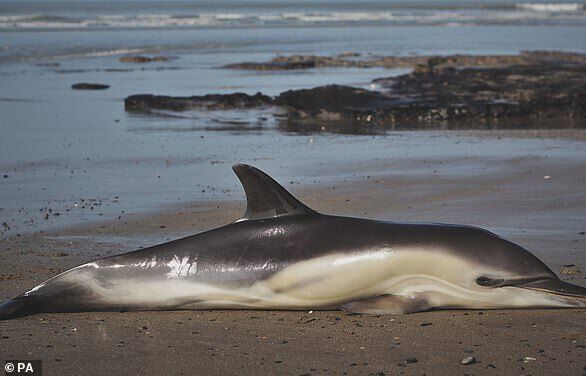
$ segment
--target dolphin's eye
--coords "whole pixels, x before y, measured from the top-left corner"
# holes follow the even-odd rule
[[[478,285],[487,287],[494,286],[501,284],[504,281],[501,279],[494,279],[489,277],[483,276],[481,276],[476,279],[476,282]]]
[[[477,284],[482,286],[486,286],[490,285],[491,279],[487,277],[481,276],[476,279],[476,282]]]

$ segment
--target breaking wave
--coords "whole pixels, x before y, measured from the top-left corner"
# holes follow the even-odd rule
[[[577,22],[586,23],[586,9],[584,3],[532,3],[492,4],[488,2],[486,6],[474,6],[443,8],[397,8],[389,7],[390,11],[368,10],[358,12],[340,11],[288,11],[268,13],[233,13],[163,14],[101,14],[84,17],[58,16],[45,14],[5,15],[0,16],[0,29],[56,29],[79,28],[186,28],[209,27],[284,26],[355,24],[415,24],[420,25],[431,24],[453,25],[466,24],[514,24],[519,22],[528,23]]]
[[[585,4],[575,3],[520,3],[515,5],[517,8],[541,12],[570,12],[585,11]]]

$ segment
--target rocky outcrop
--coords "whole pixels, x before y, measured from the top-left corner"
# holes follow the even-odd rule
[[[375,81],[386,90],[382,92],[375,92],[348,87],[329,86],[285,92],[277,98],[276,103],[289,109],[290,116],[303,118],[312,117],[323,119],[348,119],[385,124],[427,122],[472,119],[535,118],[561,118],[582,119],[586,118],[586,65],[541,63],[537,65],[518,65],[496,68],[434,68],[426,70],[416,70],[410,74]]]
[[[110,88],[110,86],[108,85],[96,83],[76,83],[71,86],[72,89],[77,90],[104,90]]]
[[[392,106],[397,103],[396,99],[381,93],[347,86],[335,85],[329,85],[310,89],[296,90],[292,90],[281,93],[275,100],[275,104],[288,110],[290,116],[304,118],[313,117],[333,120],[345,118],[359,119],[362,117],[366,117],[379,109]]]
[[[366,68],[376,67],[391,68],[410,68],[421,69],[449,67],[501,67],[515,65],[525,65],[538,64],[546,62],[553,63],[565,62],[570,63],[586,63],[586,54],[554,51],[530,51],[515,55],[462,55],[430,56],[381,56],[363,55],[356,53],[347,53],[334,56],[302,55],[278,56],[267,62],[246,62],[227,65],[223,68],[232,69],[255,70],[278,70],[307,69],[321,67],[343,67]]]
[[[161,109],[180,111],[193,108],[208,109],[250,108],[272,105],[286,109],[288,119],[349,120],[353,122],[395,126],[399,125],[415,127],[430,123],[466,120],[531,119],[546,119],[557,118],[586,120],[586,66],[577,54],[574,61],[562,52],[566,60],[562,61],[557,53],[533,53],[533,64],[525,63],[503,66],[454,68],[450,60],[442,58],[428,59],[425,64],[408,74],[374,80],[383,90],[371,91],[347,86],[331,85],[309,89],[285,91],[274,99],[262,94],[248,95],[243,93],[186,97],[171,97],[148,95],[131,96],[126,99],[126,108],[130,110]],[[492,57],[474,57],[477,63],[493,62]]]
[[[382,119],[393,121],[397,120],[440,121],[468,118],[493,118],[520,117],[543,118],[559,117],[568,118],[584,118],[586,113],[586,66],[582,65],[554,64],[544,63],[532,65],[516,65],[508,67],[478,69],[474,68],[457,69],[453,68],[438,68],[422,71],[415,71],[411,74],[377,80],[393,97],[408,99],[409,103],[403,105],[382,108]]]
[[[299,59],[299,61],[295,61],[295,59],[289,59],[282,61],[279,59],[274,59],[268,62],[262,62],[258,63],[254,62],[246,62],[226,65],[222,68],[231,69],[254,70],[262,71],[281,70],[285,70],[308,69],[318,67],[318,63],[315,58],[308,57],[307,60],[303,59]]]
[[[170,60],[168,57],[162,56],[156,56],[150,57],[146,56],[142,56],[138,55],[140,56],[123,56],[119,58],[119,62],[128,63],[136,63],[138,64],[156,62],[166,62]]]
[[[273,102],[272,98],[260,93],[254,95],[250,95],[243,93],[235,93],[233,94],[211,94],[202,96],[180,97],[163,96],[147,94],[134,95],[130,96],[125,99],[125,109],[129,111],[147,111],[151,109],[157,109],[177,111],[182,111],[196,109],[212,110],[231,109],[237,108],[242,109],[255,107],[272,104]]]

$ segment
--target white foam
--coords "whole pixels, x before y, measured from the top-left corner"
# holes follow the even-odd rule
[[[530,10],[534,11],[545,12],[573,12],[583,10],[585,9],[585,4],[575,3],[520,3],[516,4],[517,8]]]
[[[52,56],[51,59],[74,59],[79,58],[102,57],[119,55],[130,54],[135,54],[147,51],[145,49],[135,48],[122,48],[120,49],[116,49],[100,51],[92,51],[75,53],[67,54]]]
[[[488,10],[477,12],[466,9],[458,10],[436,10],[421,12],[416,11],[378,12],[347,12],[331,11],[307,12],[243,13],[206,13],[186,15],[160,14],[139,14],[130,16],[113,14],[104,14],[83,18],[56,17],[37,14],[31,15],[10,15],[0,16],[0,28],[58,29],[75,28],[144,28],[234,26],[287,25],[354,23],[368,24],[373,23],[388,22],[400,24],[462,24],[512,22],[522,20],[551,21],[550,17],[555,14],[556,19],[585,19],[584,4],[576,3],[519,3],[508,9]]]
[[[7,22],[16,22],[21,21],[34,19],[42,16],[38,14],[33,14],[35,15],[12,15],[0,16],[0,23]]]

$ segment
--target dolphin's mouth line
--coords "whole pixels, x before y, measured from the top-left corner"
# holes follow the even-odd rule
[[[543,288],[534,287],[522,286],[514,286],[512,287],[517,287],[525,289],[543,292],[548,293],[554,295],[571,297],[580,298],[586,300],[586,296],[584,295],[568,293],[568,292],[555,291]]]
[[[572,284],[561,280],[557,278],[546,278],[520,284],[513,287],[536,291],[554,296],[563,297],[568,299],[572,299],[583,305],[586,304],[586,287]]]

